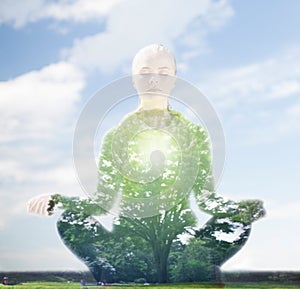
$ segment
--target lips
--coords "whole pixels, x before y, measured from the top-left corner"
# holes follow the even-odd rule
[[[163,91],[157,88],[150,88],[152,89],[148,89],[147,92],[161,92]]]

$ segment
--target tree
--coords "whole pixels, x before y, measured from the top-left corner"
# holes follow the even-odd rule
[[[91,216],[95,214],[104,214],[103,209],[96,203],[89,199],[81,199],[76,197],[70,198],[56,194],[52,196],[48,209],[49,214],[52,214],[55,206],[59,204],[64,210],[57,224],[58,231],[62,239],[72,252],[84,262],[91,272],[97,282],[102,281],[110,282],[115,281],[120,281],[131,282],[136,279],[143,278],[149,282],[156,282],[154,263],[150,246],[145,240],[125,226],[121,226],[116,220],[113,232],[110,232],[103,228],[99,222]]]
[[[215,194],[211,165],[209,138],[202,127],[192,123],[186,119],[179,113],[172,111],[152,110],[150,111],[139,111],[130,115],[116,128],[111,130],[105,137],[99,161],[98,172],[99,180],[96,192],[92,199],[80,202],[75,199],[58,197],[56,202],[62,203],[65,210],[62,221],[76,227],[70,228],[65,224],[59,224],[62,237],[69,246],[89,267],[98,276],[109,270],[113,272],[122,272],[123,265],[116,269],[117,265],[142,255],[138,245],[132,245],[132,237],[138,243],[143,245],[146,253],[151,249],[157,274],[157,281],[163,283],[168,281],[168,260],[172,244],[180,234],[190,232],[196,224],[196,220],[190,208],[188,197],[193,190],[198,207],[213,216],[206,226],[195,235],[204,240],[203,245],[215,249],[216,253],[210,255],[210,262],[217,269],[228,257],[242,246],[247,238],[250,230],[245,230],[242,240],[230,245],[220,241],[214,235],[219,230],[235,231],[240,227],[245,228],[264,214],[261,201],[243,201],[238,203],[226,200]],[[110,210],[118,201],[120,194],[119,210],[120,216],[113,232],[107,232],[99,225],[91,225],[85,220],[90,220],[92,215],[101,215]],[[72,239],[74,232],[80,232],[83,228],[88,229],[76,240]],[[127,241],[128,249],[117,245],[118,237],[125,245]],[[131,272],[141,272],[142,263],[136,262],[140,265],[134,268]],[[117,257],[116,252],[122,255],[122,249],[126,252],[126,259],[121,256]],[[84,243],[85,238],[90,239],[90,246]],[[89,236],[93,231],[96,236]],[[115,251],[110,251],[110,246]],[[88,260],[84,253],[88,254]]]
[[[113,233],[107,238],[99,238],[97,242],[94,244],[101,253],[101,256],[110,262],[113,266],[115,270],[115,275],[113,280],[117,282],[123,281],[124,282],[131,282],[137,279],[143,279],[149,282],[155,282],[155,270],[152,253],[148,243],[143,239],[126,228],[116,223]]]
[[[149,244],[152,250],[157,274],[157,282],[164,283],[168,281],[168,260],[172,244],[177,239],[180,234],[189,233],[192,228],[197,223],[190,209],[187,208],[187,201],[184,200],[173,208],[161,214],[147,218],[136,219],[138,218],[121,218],[120,225],[124,227],[124,229],[129,229]]]
[[[187,244],[183,244],[179,241],[177,241],[177,249],[173,250],[171,254],[170,267],[170,280],[173,282],[197,282],[210,281],[208,277],[210,275],[211,267],[208,248],[203,246],[203,241],[199,240],[200,239],[190,238]]]
[[[65,210],[58,221],[57,226],[58,231],[62,239],[72,252],[84,262],[94,277],[97,282],[105,280],[111,279],[115,272],[114,268],[107,259],[101,257],[100,251],[98,249],[94,244],[98,241],[99,236],[105,239],[107,238],[108,232],[101,227],[99,225],[91,216],[94,213],[100,213],[104,211],[95,203],[88,199],[82,200],[78,198],[69,198],[58,195],[54,195],[50,202],[49,211],[51,214],[55,205],[59,203],[62,205]]]

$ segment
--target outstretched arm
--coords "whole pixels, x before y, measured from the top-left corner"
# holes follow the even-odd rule
[[[98,179],[99,178],[97,190],[92,199],[82,199],[78,197],[67,197],[59,194],[41,195],[33,198],[28,202],[27,207],[28,212],[43,216],[51,216],[55,211],[55,209],[61,209],[77,213],[82,212],[82,214],[96,216],[104,214],[113,206],[117,198],[120,185],[120,178],[118,173],[113,165],[112,152],[112,143],[114,135],[114,130],[111,130],[106,136],[104,140],[99,161]]]
[[[200,160],[197,178],[193,188],[197,204],[201,210],[219,218],[230,218],[231,221],[236,222],[240,222],[246,224],[250,224],[256,220],[264,216],[265,212],[262,201],[258,200],[247,200],[236,202],[222,197],[216,194],[214,190],[214,181],[211,164],[210,141],[206,131],[200,126],[196,126],[195,128],[197,139],[200,145]]]
[[[51,195],[41,195],[33,198],[28,202],[27,206],[27,210],[29,213],[36,214],[42,216],[49,216],[53,215],[56,210],[59,209],[76,213],[79,213],[87,216],[104,214],[105,212],[97,203],[89,199],[84,199],[77,197],[69,197],[63,196],[59,194],[53,194]]]

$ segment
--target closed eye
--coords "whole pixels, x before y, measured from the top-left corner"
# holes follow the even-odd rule
[[[159,70],[159,74],[162,75],[169,75],[169,68],[167,67],[160,67]]]
[[[150,74],[151,72],[149,67],[142,67],[139,72],[139,74]]]

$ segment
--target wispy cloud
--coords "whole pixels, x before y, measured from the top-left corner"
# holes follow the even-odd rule
[[[259,63],[250,64],[242,67],[227,69],[214,73],[201,81],[200,86],[222,112],[224,123],[230,127],[239,131],[244,142],[254,144],[271,142],[289,134],[299,133],[300,111],[299,106],[300,84],[300,47],[295,47],[284,50],[280,55],[274,56]],[[244,132],[240,131],[242,126]]]
[[[63,128],[63,124],[67,123],[71,114],[74,113],[75,105],[80,99],[80,93],[83,88],[85,83],[82,73],[73,65],[64,62],[60,62],[48,66],[38,71],[32,71],[24,74],[16,78],[4,82],[0,82],[0,110],[1,118],[0,122],[1,130],[1,134],[0,138],[1,142],[19,140],[23,137],[45,137],[58,128]]]
[[[300,47],[295,47],[284,51],[280,54],[272,57],[259,63],[250,64],[243,67],[239,67],[216,72],[206,80],[204,80],[203,85],[210,93],[217,103],[225,109],[228,108],[237,107],[242,104],[261,103],[274,101],[288,98],[300,93]]]
[[[75,194],[80,190],[71,161],[71,148],[62,151],[61,145],[65,145],[66,138],[72,141],[72,129],[76,121],[73,116],[78,112],[78,104],[82,97],[81,93],[86,83],[87,73],[92,69],[99,69],[103,74],[122,69],[128,73],[129,63],[138,49],[152,42],[162,42],[173,51],[180,42],[180,54],[177,58],[181,59],[182,63],[201,53],[207,32],[211,29],[216,29],[225,24],[234,13],[227,0],[215,1],[210,0],[200,1],[192,0],[189,6],[184,0],[148,1],[99,1],[87,0],[67,1],[25,0],[21,2],[12,0],[0,2],[0,24],[12,25],[15,29],[20,29],[29,24],[46,19],[52,20],[52,24],[66,21],[81,22],[106,20],[105,31],[82,39],[77,39],[72,47],[64,50],[64,61],[51,64],[39,70],[31,71],[12,79],[0,83],[0,97],[1,155],[0,176],[2,186],[0,192],[11,205],[8,207],[3,203],[0,208],[2,221],[0,226],[3,230],[15,215],[25,214],[26,201],[35,194],[52,193],[54,189]],[[9,209],[12,205],[15,209],[13,212]]]
[[[33,194],[51,192],[56,189],[71,188],[76,181],[75,175],[72,165],[70,153],[66,154],[63,150],[56,150],[57,146],[63,144],[66,138],[70,139],[70,147],[71,149],[72,131],[75,120],[75,114],[85,82],[83,75],[75,66],[65,62],[59,62],[45,67],[37,71],[32,71],[5,82],[0,82],[0,125],[1,129],[0,142],[1,151],[0,156],[0,178],[1,184],[0,193],[7,201],[0,203],[0,226],[3,230],[14,216],[25,212],[26,199]]]
[[[0,24],[6,23],[11,25],[15,28],[21,28],[30,23],[33,23],[45,19],[51,19],[57,21],[71,21],[76,22],[99,21],[108,14],[115,5],[122,0],[109,0],[111,1],[101,0],[97,1],[91,0],[85,0],[67,1],[61,0],[57,1],[37,0],[26,0],[22,1],[14,0],[4,0],[0,2]]]
[[[104,73],[111,73],[118,69],[123,68],[126,73],[130,73],[129,64],[137,51],[144,46],[153,43],[162,43],[175,52],[175,45],[181,48],[180,53],[177,58],[179,63],[186,61],[202,52],[205,46],[205,36],[210,29],[215,29],[225,24],[233,14],[233,11],[227,0],[213,1],[208,0],[204,1],[191,0],[187,6],[186,1],[180,0],[174,1],[170,0],[162,1],[156,0],[152,1],[130,0],[132,1],[122,2],[114,8],[108,16],[106,22],[106,28],[105,32],[96,34],[76,41],[71,49],[64,50],[63,55],[71,62],[87,70],[97,69]],[[177,16],[180,10],[180,17]]]

